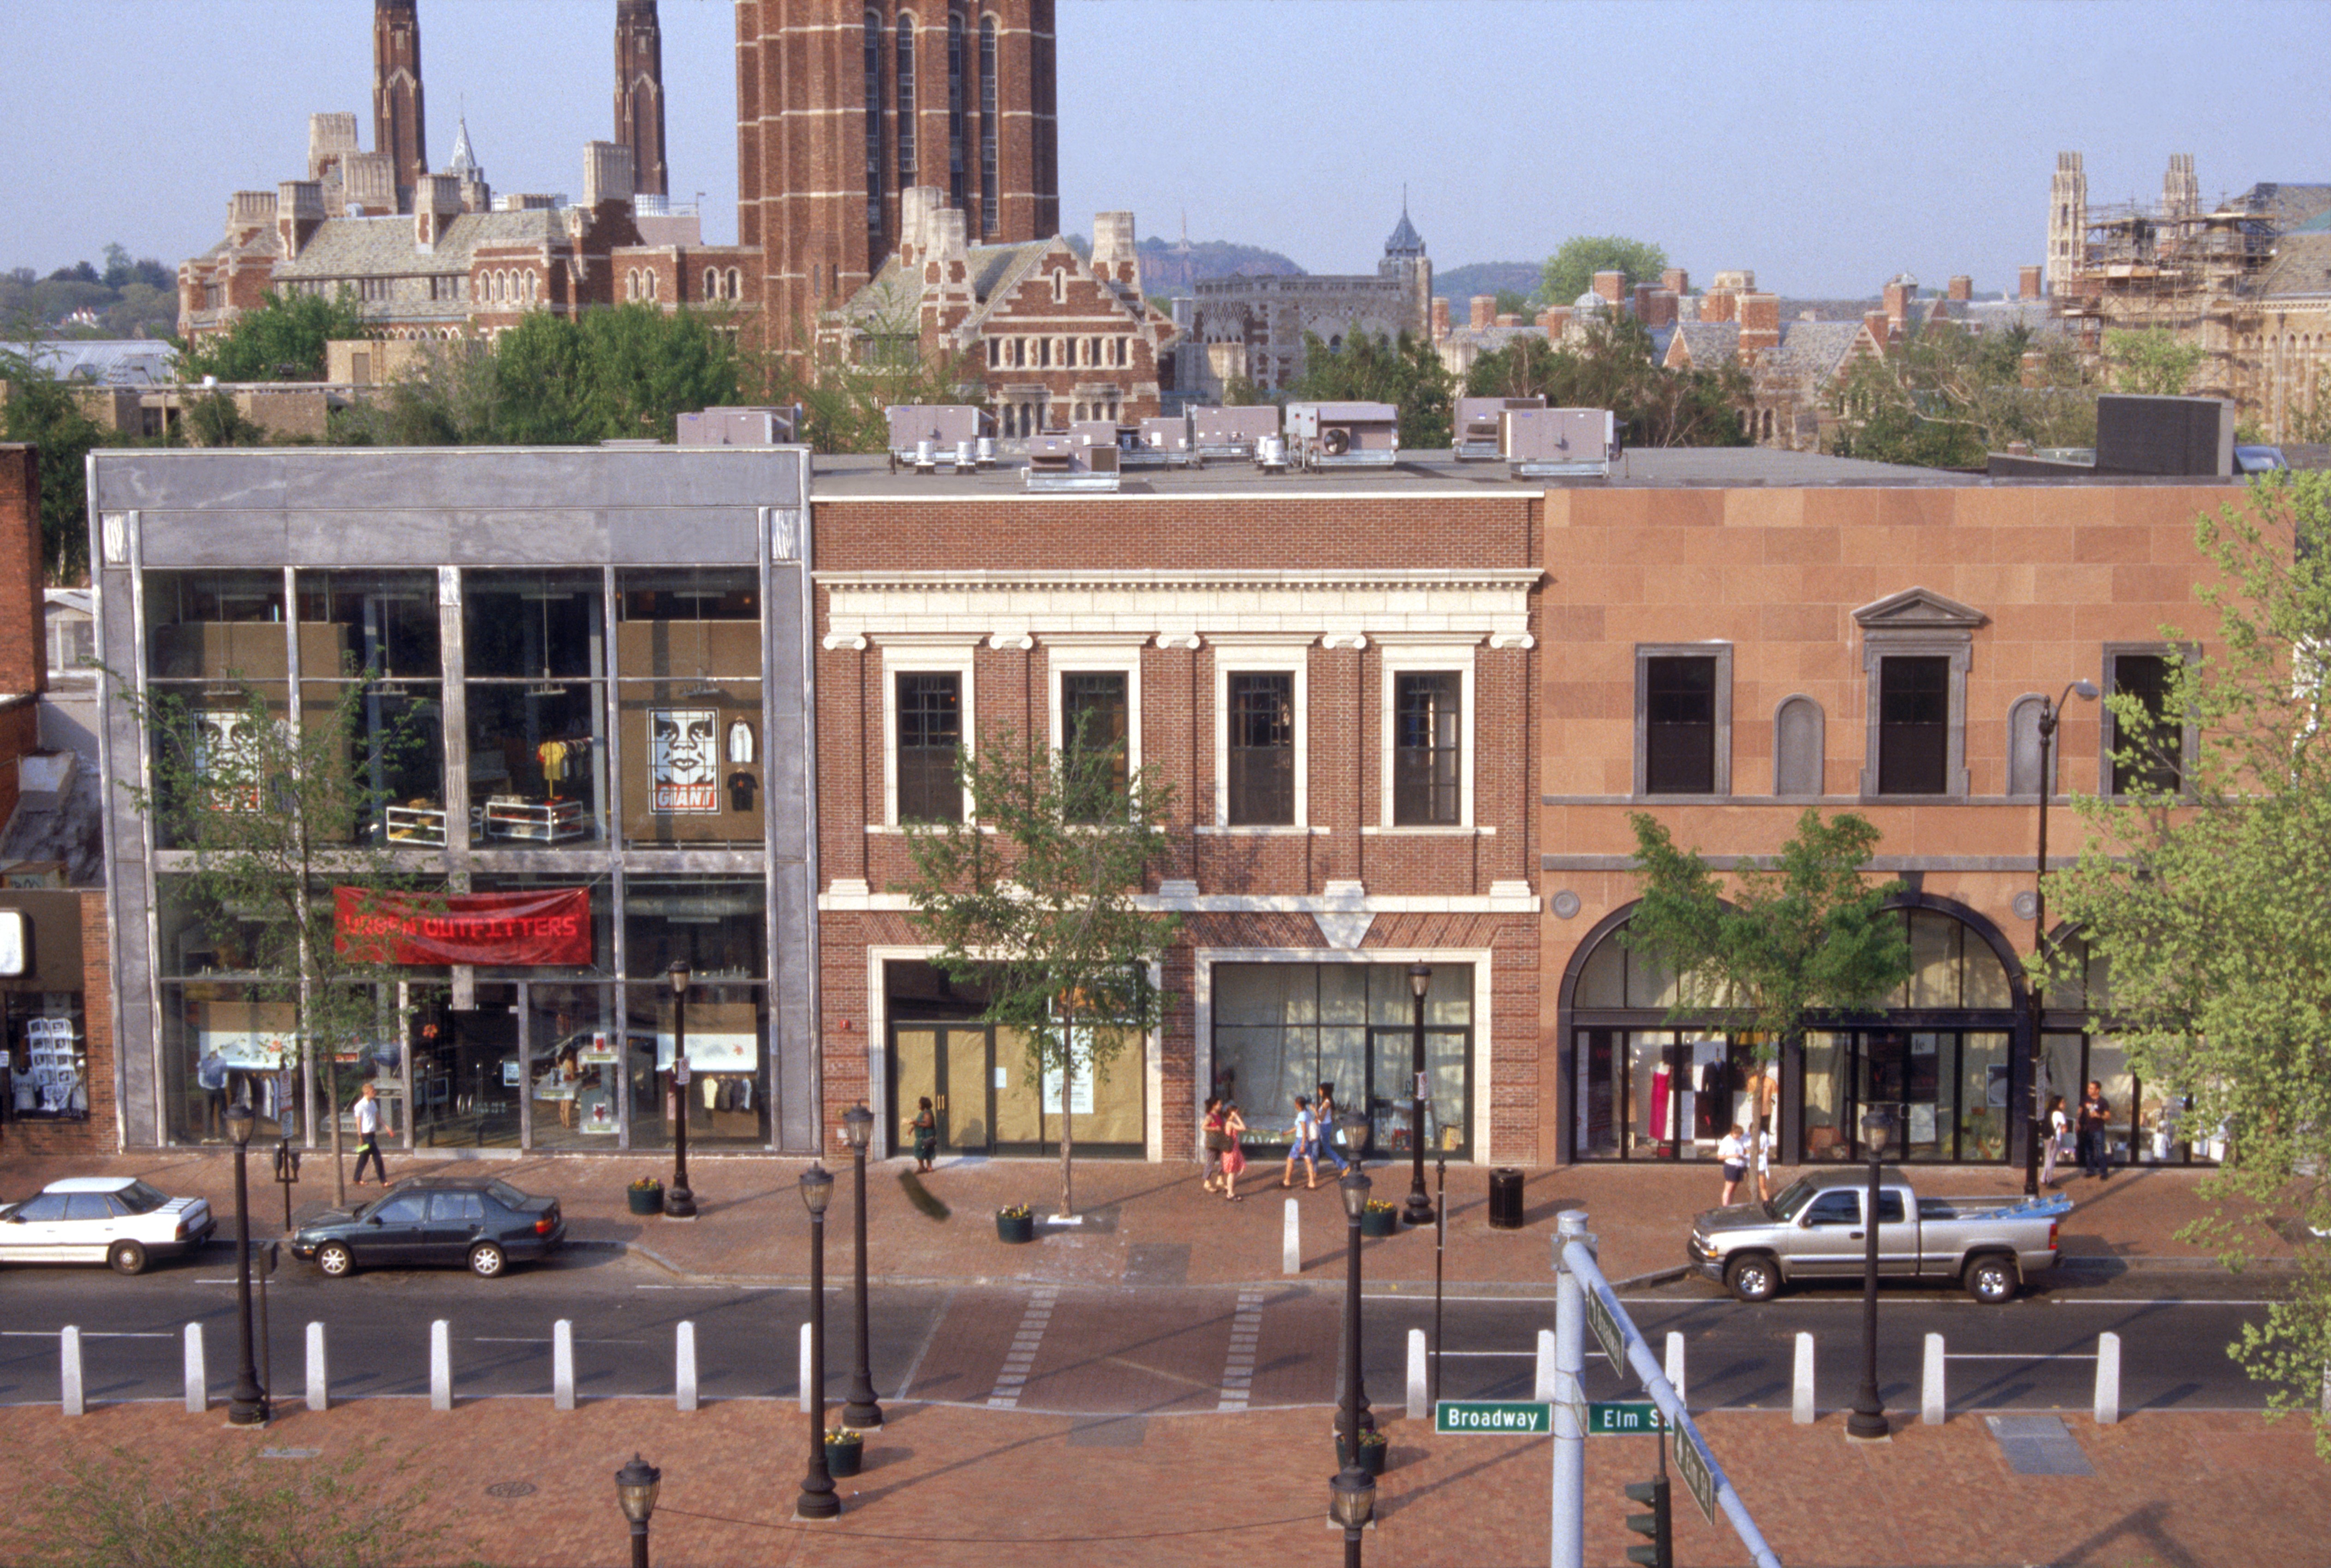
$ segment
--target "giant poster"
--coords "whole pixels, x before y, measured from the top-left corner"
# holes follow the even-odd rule
[[[593,932],[587,888],[460,895],[384,893],[358,888],[335,888],[335,946],[360,961],[405,965],[531,965],[587,966],[593,960]]]
[[[651,811],[657,814],[718,814],[718,755],[716,738],[718,711],[709,708],[650,708],[649,712]]]

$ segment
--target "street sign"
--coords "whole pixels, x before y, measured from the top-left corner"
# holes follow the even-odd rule
[[[1678,1431],[1674,1444],[1675,1468],[1692,1495],[1706,1520],[1712,1525],[1715,1513],[1715,1487],[1708,1457],[1702,1447],[1702,1440],[1695,1430]]]
[[[1656,1404],[1648,1401],[1595,1402],[1588,1403],[1585,1430],[1588,1435],[1636,1435],[1655,1433],[1667,1430],[1668,1424]]]
[[[1548,1435],[1552,1432],[1551,1406],[1546,1402],[1512,1401],[1441,1401],[1435,1403],[1434,1430],[1436,1435],[1467,1434],[1480,1435]]]
[[[1628,1373],[1625,1341],[1610,1303],[1604,1299],[1604,1289],[1589,1285],[1584,1293],[1587,1318],[1605,1351],[1613,1369],[1623,1377]]]

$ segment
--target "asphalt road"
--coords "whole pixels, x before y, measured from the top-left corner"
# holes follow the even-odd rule
[[[457,1398],[548,1393],[553,1321],[572,1321],[580,1398],[672,1397],[676,1324],[694,1323],[703,1398],[795,1400],[804,1288],[691,1285],[613,1253],[579,1250],[490,1282],[454,1270],[376,1271],[334,1282],[288,1260],[269,1293],[279,1395],[300,1397],[306,1323],[326,1323],[336,1399],[427,1394],[429,1323],[449,1321]],[[1106,1288],[880,1287],[870,1305],[875,1381],[881,1397],[1099,1415],[1157,1414],[1332,1403],[1343,1304],[1340,1285],[1308,1281],[1237,1289],[1160,1284]],[[2085,1409],[2091,1401],[2098,1334],[2123,1337],[2123,1409],[2260,1409],[2265,1396],[2224,1354],[2242,1324],[2262,1318],[2261,1281],[2202,1272],[2103,1278],[2064,1273],[2007,1307],[1982,1307],[1954,1291],[1889,1285],[1881,1295],[1880,1385],[1889,1407],[1916,1405],[1925,1335],[1945,1335],[1952,1409]],[[94,1269],[10,1269],[0,1274],[0,1403],[50,1403],[58,1398],[57,1328],[80,1327],[91,1402],[181,1398],[185,1325],[203,1324],[212,1396],[223,1402],[233,1381],[235,1315],[231,1251],[216,1246],[199,1258],[162,1262],[137,1279]],[[1819,1403],[1826,1410],[1848,1404],[1860,1377],[1859,1289],[1802,1290],[1759,1307],[1734,1304],[1714,1286],[1689,1280],[1622,1298],[1655,1348],[1671,1329],[1686,1335],[1688,1401],[1694,1409],[1786,1407],[1796,1333],[1815,1335]],[[1444,1302],[1443,1396],[1529,1398],[1537,1334],[1553,1321],[1550,1298],[1471,1295],[1453,1287]],[[1431,1295],[1404,1291],[1367,1297],[1364,1372],[1373,1401],[1394,1408],[1403,1401],[1407,1330],[1432,1327]],[[828,1295],[828,1391],[841,1402],[853,1351],[847,1279]],[[1590,1349],[1589,1397],[1630,1392]]]

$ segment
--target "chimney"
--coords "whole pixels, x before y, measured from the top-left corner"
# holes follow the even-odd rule
[[[1613,305],[1623,308],[1627,301],[1627,280],[1624,272],[1614,271],[1606,271],[1594,273],[1592,287],[1594,293]]]
[[[635,193],[632,147],[619,143],[594,140],[585,143],[584,157],[584,192],[582,206],[595,212],[601,204],[617,201],[628,204]]]
[[[1892,328],[1898,335],[1906,328],[1909,318],[1911,306],[1917,296],[1917,286],[1915,278],[1906,272],[1898,275],[1885,285],[1882,291],[1884,309]]]
[[[2037,300],[2042,297],[2041,289],[2042,267],[2035,265],[2020,266],[2018,272],[2018,298],[2026,300]]]
[[[1431,328],[1433,340],[1437,343],[1446,339],[1451,329],[1451,315],[1449,299],[1445,297],[1435,296],[1432,300],[1431,319]]]
[[[297,260],[326,216],[321,183],[316,180],[282,182],[279,187],[276,208],[278,235],[286,260]]]
[[[1542,318],[1550,339],[1559,341],[1566,332],[1575,308],[1565,305],[1556,305],[1547,309]]]
[[[1866,311],[1863,318],[1864,324],[1881,349],[1887,346],[1892,336],[1889,320],[1887,312],[1882,309]]]
[[[967,255],[967,214],[962,208],[942,204],[935,208],[927,218],[927,261],[961,261]]]
[[[1107,212],[1095,214],[1091,263],[1096,273],[1106,280],[1138,290],[1139,272],[1134,214],[1130,212]]]
[[[1500,328],[1518,328],[1523,324],[1519,313],[1498,313],[1494,318],[1494,326]]]
[[[1946,297],[1951,302],[1970,302],[1973,298],[1972,280],[1969,275],[1953,275],[1949,280],[1946,288]]]
[[[460,181],[452,175],[423,175],[414,187],[414,214],[416,252],[432,253],[452,219],[461,213]]]
[[[41,500],[38,448],[28,444],[0,444],[0,691],[14,696],[44,691],[46,666],[40,517]]]
[[[342,163],[342,186],[345,202],[363,215],[372,216],[394,214],[397,210],[395,171],[393,159],[387,154],[377,153],[348,155]]]
[[[1780,342],[1778,298],[1771,293],[1747,292],[1736,296],[1739,327],[1738,348],[1744,354],[1778,347]]]
[[[237,191],[231,195],[225,230],[228,240],[236,244],[247,243],[261,233],[273,227],[276,220],[277,193],[265,191]]]
[[[1679,268],[1670,268],[1663,272],[1659,285],[1660,289],[1670,291],[1680,297],[1690,293],[1688,271]]]
[[[1655,284],[1646,282],[1634,285],[1632,293],[1632,308],[1638,319],[1648,322],[1651,308],[1651,296],[1658,290]]]
[[[1700,299],[1700,320],[1704,323],[1717,323],[1734,320],[1736,315],[1736,303],[1737,296],[1734,291],[1712,287]]]
[[[1649,311],[1644,323],[1647,327],[1660,328],[1674,326],[1679,318],[1679,300],[1677,292],[1663,287],[1651,291],[1649,302]]]
[[[1469,307],[1469,327],[1476,329],[1486,328],[1493,325],[1496,313],[1496,300],[1493,295],[1475,295],[1470,298]]]
[[[897,251],[902,269],[918,264],[923,260],[922,252],[929,246],[930,214],[944,204],[945,194],[937,187],[915,185],[901,190],[899,235]]]

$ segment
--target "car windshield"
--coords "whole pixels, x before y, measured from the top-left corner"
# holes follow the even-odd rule
[[[514,1211],[522,1208],[529,1200],[527,1194],[503,1182],[495,1181],[489,1183],[486,1191],[505,1207]]]
[[[1769,1219],[1781,1221],[1793,1220],[1821,1188],[1811,1177],[1801,1177],[1764,1205]]]
[[[113,1195],[130,1213],[138,1214],[151,1212],[164,1206],[169,1200],[164,1193],[140,1181],[134,1181]]]

